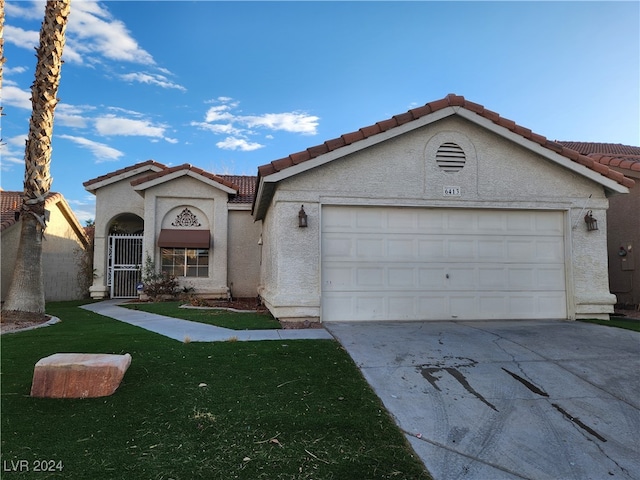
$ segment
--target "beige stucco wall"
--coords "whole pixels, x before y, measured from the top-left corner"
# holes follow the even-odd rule
[[[5,300],[9,289],[14,267],[19,243],[20,233],[20,222],[18,222],[2,231],[0,236],[1,242],[0,261],[1,259],[1,289],[2,301]]]
[[[611,311],[615,298],[609,292],[607,276],[606,215],[608,203],[602,186],[496,134],[459,117],[449,117],[304,173],[280,181],[264,221],[263,234],[263,258],[259,291],[276,318],[318,319],[320,315],[320,218],[322,205],[379,205],[470,208],[545,209],[565,212],[568,306],[569,318],[604,317]],[[445,140],[457,143],[466,151],[467,163],[459,173],[445,173],[435,164],[435,152]],[[588,233],[580,212],[586,205],[601,226],[598,231]],[[302,203],[309,216],[309,228],[297,228],[297,213]],[[460,186],[460,197],[443,197],[443,186]]]
[[[180,284],[194,289],[196,294],[218,297],[225,297],[228,291],[227,274],[227,228],[228,212],[227,208],[228,194],[214,187],[188,176],[178,178],[144,190],[145,229],[143,244],[143,256],[149,254],[159,270],[161,261],[160,249],[157,245],[157,238],[162,228],[177,228],[170,225],[179,211],[186,207],[193,208],[203,226],[197,228],[209,229],[212,241],[209,254],[209,276],[200,278],[192,277],[179,277]]]
[[[258,284],[260,272],[261,247],[258,243],[261,232],[261,222],[254,222],[250,209],[247,207],[241,210],[230,210],[228,216],[228,280],[232,295],[237,298],[244,297],[256,297],[258,293]]]
[[[120,215],[130,213],[144,218],[144,199],[132,189],[130,182],[138,177],[149,175],[149,171],[139,175],[130,177],[119,182],[101,187],[96,192],[96,211],[95,226],[94,267],[95,275],[93,284],[90,289],[92,298],[104,298],[109,296],[107,284],[107,255],[109,227],[113,220]]]
[[[46,205],[50,213],[50,217],[42,244],[42,266],[45,297],[45,301],[54,301],[71,300],[83,298],[85,292],[82,292],[79,277],[81,275],[80,258],[85,248],[76,231],[71,225],[61,209],[60,203]],[[4,300],[9,288],[18,248],[20,233],[20,221],[2,232],[2,299]]]
[[[254,222],[249,205],[228,204],[228,193],[204,181],[185,175],[162,182],[136,193],[130,182],[142,176],[148,176],[149,171],[100,187],[96,192],[96,230],[94,262],[97,276],[91,289],[93,298],[107,298],[110,293],[107,286],[107,247],[109,226],[116,217],[126,213],[137,215],[144,220],[143,261],[148,254],[159,271],[161,263],[161,250],[157,245],[158,235],[163,228],[181,228],[171,225],[176,217],[184,208],[188,208],[198,219],[201,225],[187,228],[209,230],[212,238],[209,259],[209,277],[204,278],[188,277],[179,278],[180,285],[193,288],[196,294],[206,297],[227,297],[230,286],[235,297],[256,297],[261,255],[258,243],[262,222]]]

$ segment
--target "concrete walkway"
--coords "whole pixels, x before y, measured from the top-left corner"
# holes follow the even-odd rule
[[[242,341],[319,339],[333,339],[332,335],[324,329],[238,330],[229,329],[186,320],[178,319],[131,309],[118,306],[124,301],[115,299],[84,305],[81,308],[160,334],[178,341],[205,342],[227,341],[231,340]]]

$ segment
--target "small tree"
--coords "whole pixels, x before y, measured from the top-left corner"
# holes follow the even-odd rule
[[[165,272],[158,272],[155,264],[147,252],[145,259],[145,262],[142,273],[143,291],[151,300],[155,301],[165,296],[170,296],[172,297],[176,295],[179,287],[179,281],[173,276],[171,276]]]

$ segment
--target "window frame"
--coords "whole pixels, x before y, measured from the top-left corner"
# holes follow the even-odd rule
[[[211,249],[207,248],[179,247],[161,247],[160,256],[160,268],[163,273],[167,273],[171,276],[189,278],[209,278],[209,267],[210,253]],[[182,270],[182,274],[177,274],[176,269]],[[172,259],[171,264],[167,261],[170,257]],[[206,261],[200,260],[206,257]],[[189,274],[190,271],[196,274]]]

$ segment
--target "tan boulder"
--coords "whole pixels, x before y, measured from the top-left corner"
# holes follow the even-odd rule
[[[31,397],[64,398],[92,398],[112,395],[119,386],[126,371],[131,363],[131,355],[97,354],[59,353],[44,358],[38,361],[35,366],[31,392]]]

